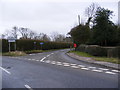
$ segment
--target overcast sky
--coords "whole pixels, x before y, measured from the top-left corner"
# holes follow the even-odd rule
[[[56,31],[59,33],[63,34],[67,34],[70,30],[73,27],[78,24],[77,16],[78,14],[82,17],[81,21],[84,22],[86,21],[85,13],[84,13],[86,8],[94,2],[95,2],[101,6],[101,7],[108,8],[108,9],[113,11],[113,19],[112,19],[114,23],[117,23],[118,19],[118,2],[119,0],[81,0],[0,0],[0,34],[4,33],[6,30],[10,29],[14,26],[23,27],[29,28],[38,33],[42,33],[51,34],[51,33]]]

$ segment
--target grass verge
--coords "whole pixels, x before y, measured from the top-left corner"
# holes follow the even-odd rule
[[[3,56],[25,56],[27,54],[21,51],[13,51],[11,52],[2,53]]]
[[[35,53],[42,53],[44,51],[42,50],[31,50],[29,51],[25,51],[26,54]]]
[[[97,61],[112,62],[110,63],[120,64],[120,62],[118,58],[113,58],[101,57],[93,56],[89,54],[84,52],[75,51],[71,51],[68,53],[73,53],[80,56],[84,57],[88,57],[92,58]]]

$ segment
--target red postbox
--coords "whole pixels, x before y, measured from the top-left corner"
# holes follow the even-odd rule
[[[77,46],[74,42],[74,48],[78,47]]]

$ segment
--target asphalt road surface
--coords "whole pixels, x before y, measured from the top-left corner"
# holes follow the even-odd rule
[[[69,49],[63,49],[65,50],[60,50],[47,52],[34,54],[30,54],[26,56],[14,57],[9,57],[3,56],[2,59],[2,67],[0,67],[0,68],[2,71],[2,88],[24,88],[32,90],[34,88],[118,88],[118,71],[116,70],[111,69],[95,65],[91,64],[84,63],[74,59],[70,57],[65,54],[68,50]]]

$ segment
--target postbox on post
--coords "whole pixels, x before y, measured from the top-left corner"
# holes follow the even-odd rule
[[[77,46],[74,42],[74,48],[78,47]]]

